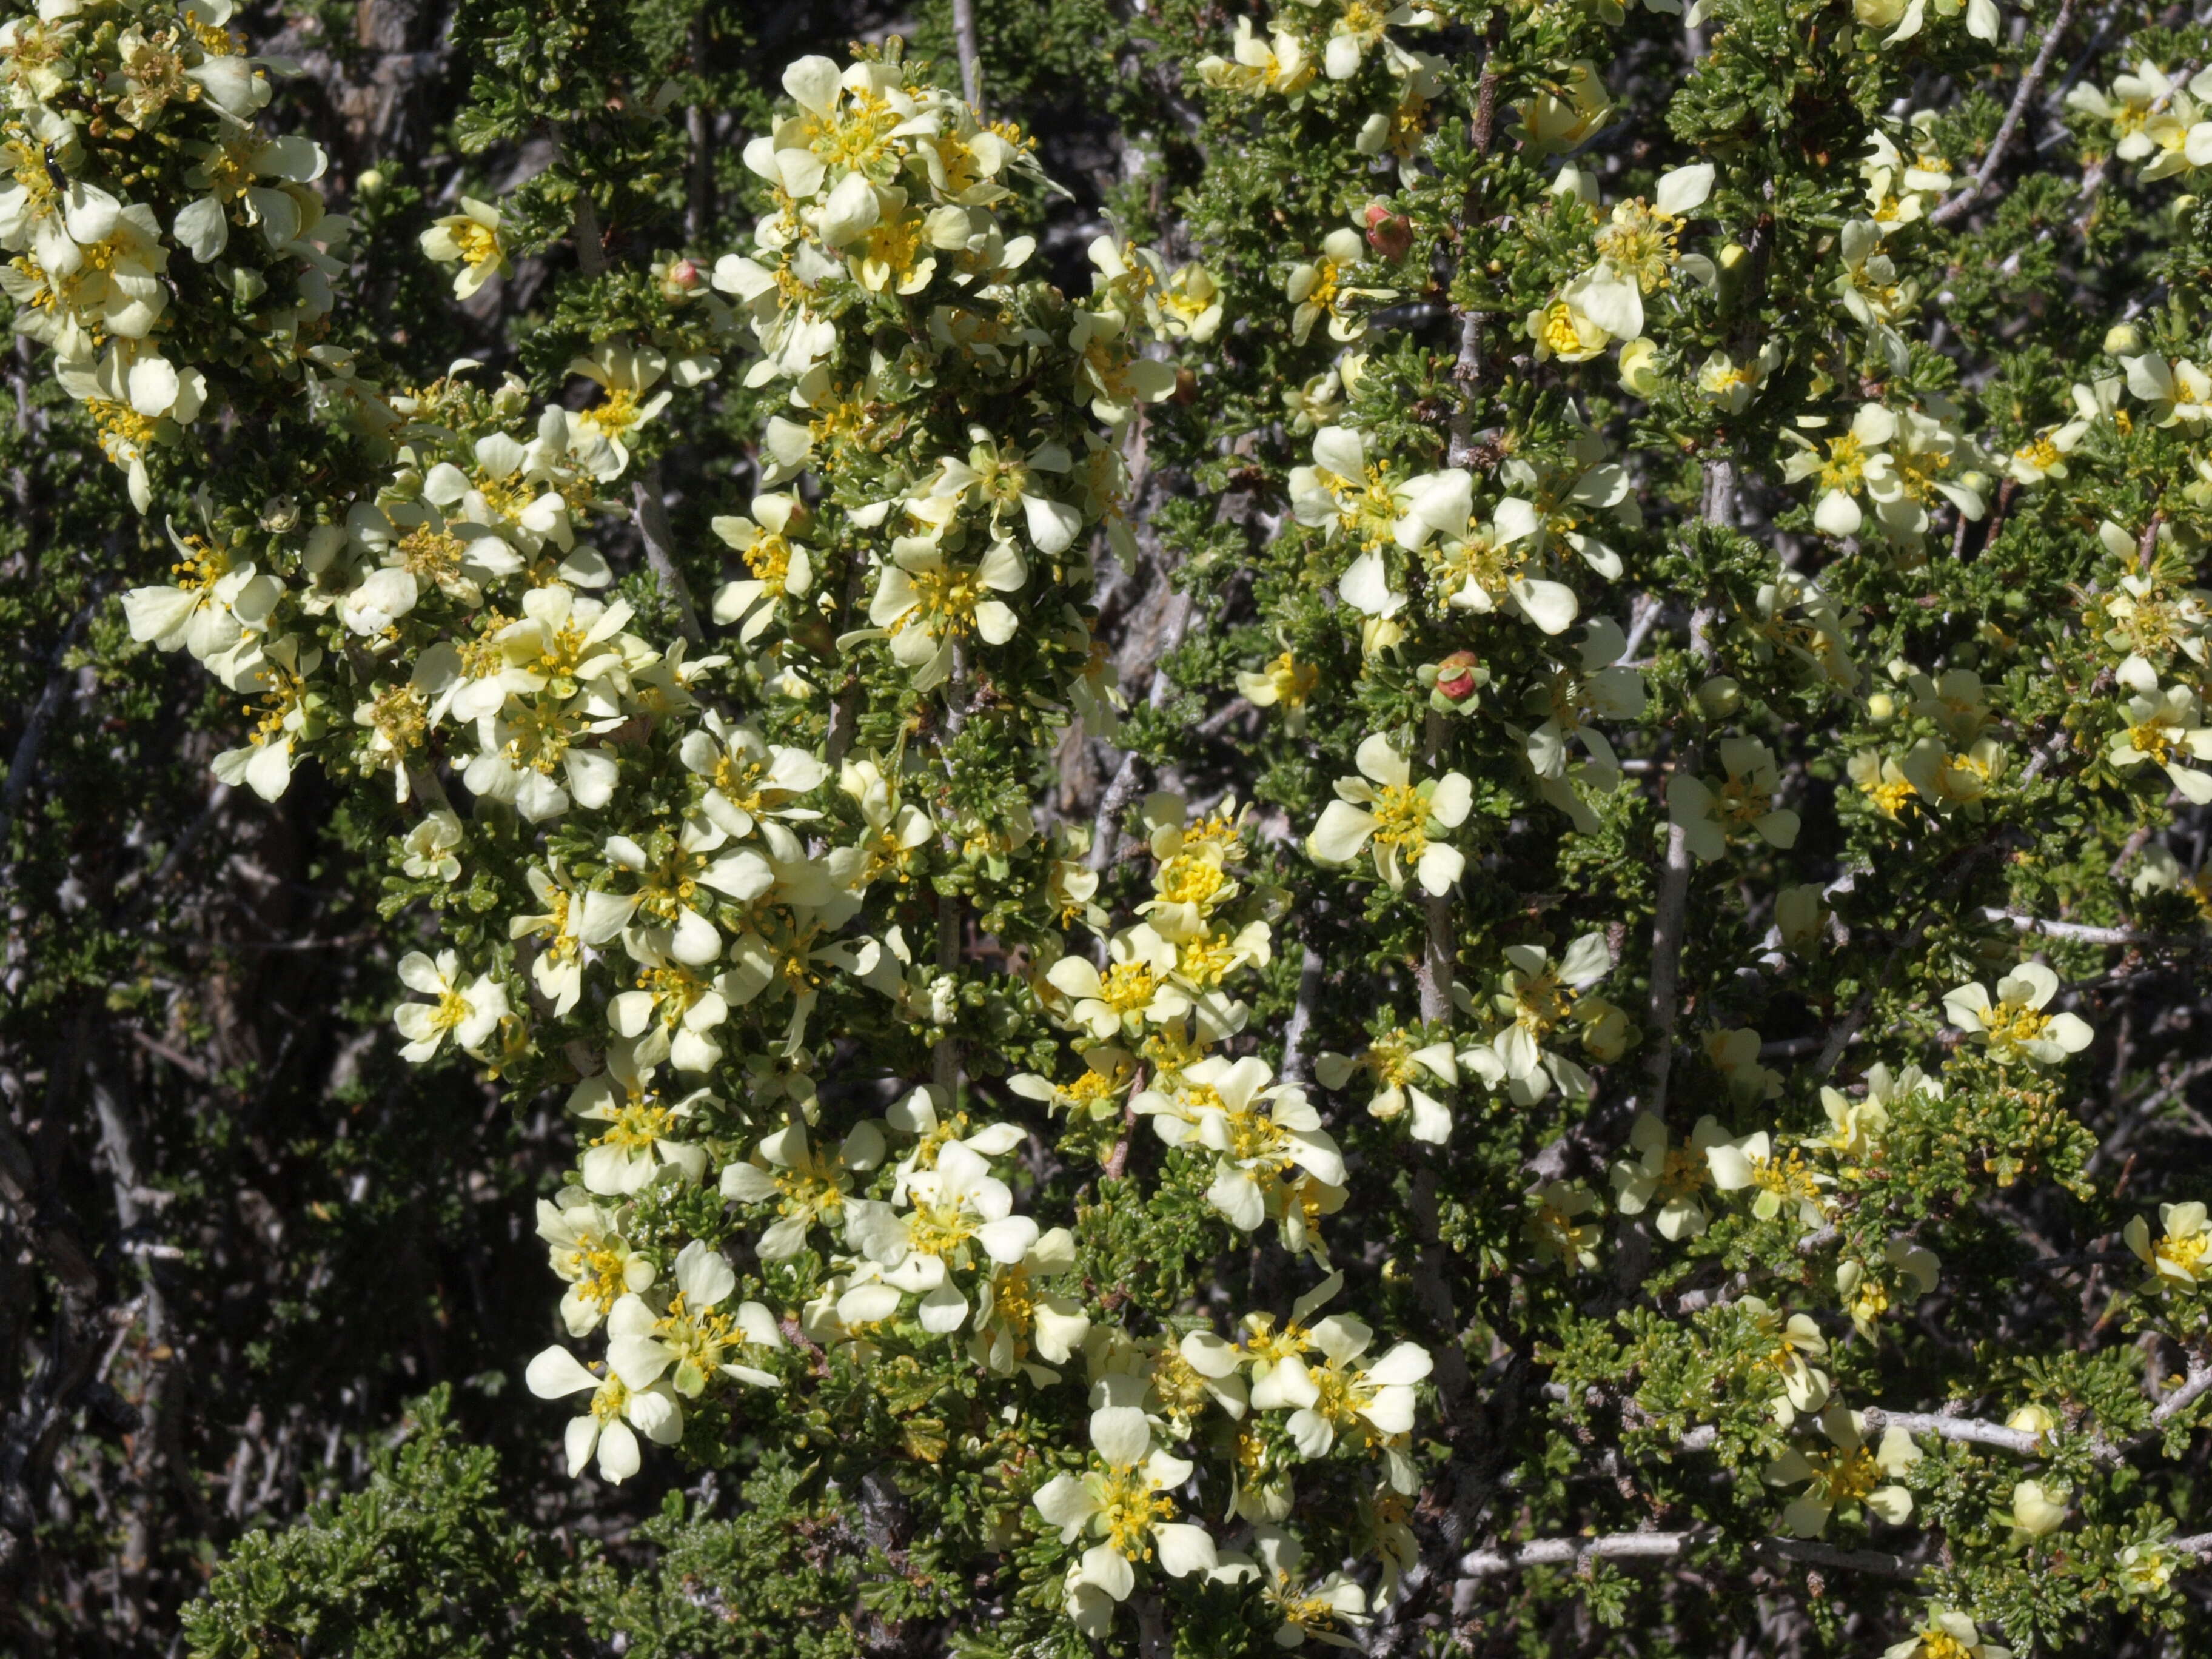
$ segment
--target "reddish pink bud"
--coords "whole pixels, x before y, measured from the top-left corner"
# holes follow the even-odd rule
[[[1479,659],[1474,652],[1460,651],[1447,656],[1439,665],[1435,690],[1451,702],[1463,702],[1477,690],[1475,671],[1479,665]]]
[[[1392,261],[1403,258],[1410,249],[1413,230],[1410,219],[1405,216],[1393,212],[1386,204],[1377,201],[1368,204],[1363,216],[1368,227],[1366,240],[1377,252]]]

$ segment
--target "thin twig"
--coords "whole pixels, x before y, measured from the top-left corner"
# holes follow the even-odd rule
[[[2063,0],[2051,28],[2024,77],[1981,165],[1969,185],[1928,215],[1930,225],[1945,225],[1966,213],[1986,191],[2049,68],[2061,39],[2072,21],[2075,0]]]
[[[2160,1426],[2212,1389],[2212,1365],[2201,1361],[2192,1361],[2185,1380],[2163,1399],[2154,1410],[2152,1422],[2154,1426]]]
[[[1118,852],[1121,817],[1141,787],[1144,761],[1136,750],[1126,751],[1102,799],[1095,823],[1088,864],[1093,872],[1103,872]],[[1175,592],[1165,608],[1146,705],[1156,710],[1164,705],[1173,687],[1161,663],[1179,647],[1194,609],[1191,595],[1186,591]]]
[[[1980,913],[1984,920],[1995,923],[2007,923],[2023,933],[2036,933],[2052,938],[2083,943],[2118,946],[2190,943],[2183,939],[2170,939],[2124,927],[2104,927],[2043,919],[1993,908],[1984,908]]]
[[[1299,980],[1293,1008],[1285,1027],[1281,1076],[1285,1082],[1303,1081],[1307,1067],[1302,1049],[1321,991],[1325,964],[1321,955],[1310,943],[1303,947]]]
[[[12,757],[0,802],[0,856],[4,858],[14,817],[37,774],[39,757],[48,730],[73,673],[67,668],[67,659],[106,589],[103,583],[72,618],[51,656],[49,674],[27,718]]]
[[[656,459],[646,466],[644,477],[635,482],[633,497],[635,513],[651,569],[662,590],[678,608],[679,626],[686,639],[697,645],[704,637],[690,588],[674,559],[674,536],[664,496],[659,462]]]
[[[1450,891],[1431,895],[1424,890],[1425,921],[1423,949],[1418,977],[1420,1017],[1426,1022],[1443,1022],[1450,1018],[1456,949],[1453,934]],[[1423,760],[1431,770],[1438,765],[1446,730],[1444,716],[1431,708],[1424,720]]]
[[[957,894],[939,894],[937,900],[937,967],[941,976],[955,976],[959,968],[963,921],[961,899]],[[959,1043],[957,1038],[949,1031],[937,1041],[933,1048],[933,1082],[941,1096],[944,1108],[949,1117],[955,1105],[960,1071]]]
[[[1471,1553],[1460,1559],[1459,1571],[1468,1577],[1494,1576],[1535,1567],[1566,1565],[1579,1569],[1595,1560],[1668,1560],[1699,1546],[1717,1541],[1718,1534],[1708,1530],[1616,1534],[1595,1537],[1534,1540],[1520,1545]],[[1901,1557],[1881,1552],[1847,1550],[1811,1540],[1772,1537],[1758,1540],[1753,1549],[1761,1555],[1813,1566],[1905,1579],[1917,1577],[1922,1569]]]
[[[1894,1426],[1911,1433],[1930,1435],[1946,1441],[1994,1447],[2030,1458],[2045,1455],[2048,1450],[2043,1437],[2035,1431],[2014,1429],[2002,1424],[1935,1413],[1893,1412],[1873,1407],[1863,1413],[1865,1426],[1870,1432]]]
[[[956,48],[959,60],[963,97],[980,121],[984,118],[983,93],[979,40],[975,11],[975,0],[951,0]]]
[[[687,137],[690,149],[686,215],[687,240],[696,247],[703,242],[712,221],[714,199],[714,159],[708,109],[696,101],[688,106],[686,116]],[[704,78],[708,43],[708,11],[703,6],[693,17],[690,34],[690,71],[695,77]]]
[[[1650,1093],[1647,1109],[1663,1121],[1669,1088],[1674,1031],[1679,1018],[1680,969],[1686,919],[1688,890],[1692,861],[1686,826],[1670,816],[1664,865],[1662,872],[1651,935],[1650,1002],[1654,1048],[1650,1059]],[[1714,653],[1709,634],[1717,617],[1713,606],[1700,605],[1690,623],[1692,651],[1709,667]],[[1684,748],[1677,760],[1677,775],[1694,775],[1701,763],[1699,746],[1693,742]],[[1708,507],[1712,506],[1714,492],[1708,484]]]

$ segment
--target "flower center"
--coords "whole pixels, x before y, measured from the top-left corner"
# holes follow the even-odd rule
[[[656,1141],[669,1138],[674,1123],[672,1112],[664,1106],[634,1098],[620,1110],[604,1132],[594,1139],[593,1145],[611,1145],[634,1151],[650,1147]]]
[[[921,219],[915,216],[903,213],[884,217],[867,233],[863,240],[864,263],[884,265],[893,276],[902,276],[912,270],[923,246]]]
[[[1723,785],[1717,796],[1718,813],[1729,823],[1741,826],[1748,824],[1765,816],[1769,809],[1771,797],[1766,791],[1754,789],[1752,781],[1731,775]]]
[[[1297,661],[1291,652],[1285,651],[1266,666],[1265,673],[1279,704],[1291,708],[1302,705],[1317,684],[1320,678],[1318,668]]]
[[[1117,1083],[1104,1073],[1086,1069],[1083,1075],[1063,1091],[1075,1107],[1089,1107],[1117,1093]]]
[[[1139,962],[1115,964],[1102,979],[1098,1000],[1119,1015],[1141,1011],[1152,1001],[1158,979],[1151,967]]]
[[[960,1249],[975,1233],[975,1221],[964,1204],[943,1204],[921,1200],[907,1220],[910,1247],[919,1254],[944,1257]]]
[[[1864,1498],[1878,1486],[1881,1473],[1873,1455],[1863,1448],[1814,1455],[1809,1459],[1814,1468],[1813,1486],[1832,1507]]]
[[[636,983],[653,994],[665,1024],[672,1029],[705,991],[707,982],[679,966],[641,969]]]
[[[617,1376],[610,1374],[594,1394],[590,1407],[591,1417],[602,1425],[621,1418],[627,1403],[629,1391]]]
[[[793,551],[791,544],[784,536],[772,532],[763,532],[740,555],[754,577],[778,595],[782,592],[787,580]]]
[[[1856,490],[1862,480],[1868,456],[1865,446],[1855,434],[1848,433],[1828,441],[1829,458],[1818,474],[1824,488],[1850,494]]]
[[[1172,903],[1203,903],[1220,890],[1224,880],[1220,866],[1209,860],[1185,855],[1172,858],[1162,868],[1158,881],[1158,896]]]
[[[2192,1275],[2197,1271],[2212,1238],[2212,1234],[2199,1233],[2187,1236],[2166,1235],[2160,1240],[2154,1252],[2160,1258],[2171,1262]]]
[[[832,1217],[841,1212],[844,1194],[841,1185],[832,1175],[817,1166],[780,1170],[773,1177],[783,1197],[779,1206],[783,1214]]]
[[[625,1258],[623,1252],[594,1240],[580,1246],[574,1255],[580,1270],[577,1281],[580,1294],[605,1314],[627,1289],[624,1270]]]
[[[441,993],[432,1017],[433,1028],[441,1033],[454,1030],[470,1018],[472,1012],[471,1005],[458,992],[449,988]]]
[[[1537,974],[1515,976],[1515,1023],[1539,1041],[1569,1017],[1575,1000],[1576,992],[1560,983],[1553,969],[1548,968]]]
[[[427,704],[422,694],[411,686],[403,685],[378,693],[369,706],[368,723],[395,757],[404,757],[422,745],[427,732]]]
[[[1026,1335],[1034,1326],[1036,1297],[1026,1265],[1018,1264],[1006,1269],[992,1287],[994,1319],[1008,1331],[1018,1337]]]
[[[1614,209],[1611,223],[1598,231],[1594,240],[1595,251],[1647,294],[1668,286],[1674,258],[1678,221],[1673,216],[1658,213],[1639,200],[1622,203]]]
[[[1793,1149],[1784,1158],[1756,1158],[1751,1159],[1753,1182],[1761,1189],[1787,1199],[1803,1200],[1817,1197],[1818,1188],[1799,1151]]]
[[[2128,728],[2128,742],[2138,752],[2163,766],[2169,762],[2175,748],[2174,735],[2176,729],[2155,719],[2131,724]]]
[[[1374,840],[1417,854],[1425,848],[1428,803],[1413,786],[1404,784],[1382,785],[1370,810],[1376,823]]]
[[[2038,1040],[2050,1022],[2048,1017],[2024,1005],[2008,1000],[1998,1005],[1984,1020],[1989,1039],[1992,1046],[2012,1046]]]
[[[1545,309],[1540,325],[1543,342],[1553,354],[1563,356],[1581,350],[1581,336],[1576,324],[1572,309],[1565,301],[1555,301]]]
[[[1143,1468],[1124,1467],[1112,1469],[1103,1477],[1099,1516],[1103,1524],[1107,1543],[1125,1559],[1133,1561],[1151,1559],[1149,1534],[1155,1523],[1171,1519],[1176,1511],[1171,1498],[1155,1493]]]
[[[1677,1146],[1668,1150],[1658,1184],[1663,1195],[1680,1196],[1698,1191],[1706,1185],[1709,1179],[1708,1164],[1702,1155],[1687,1147]]]
[[[465,218],[452,227],[451,235],[464,263],[471,266],[495,262],[498,257],[497,234],[495,230],[471,218]]]
[[[1237,1162],[1261,1164],[1271,1168],[1279,1168],[1287,1162],[1285,1150],[1287,1145],[1287,1134],[1269,1117],[1249,1111],[1224,1114],[1228,1156]]]
[[[872,88],[851,93],[849,105],[828,118],[809,117],[804,125],[809,148],[825,162],[864,171],[902,118],[884,97]]]
[[[637,392],[632,388],[607,387],[601,401],[583,413],[601,432],[617,437],[637,426],[642,418]]]
[[[965,634],[974,626],[974,614],[984,592],[974,572],[945,564],[910,572],[910,580],[916,597],[915,611],[926,630],[933,634]]]
[[[508,738],[503,753],[517,767],[529,767],[549,777],[553,773],[581,722],[560,708],[526,704],[512,708],[508,725]]]
[[[1325,258],[1314,263],[1315,280],[1304,302],[1317,310],[1326,312],[1333,307],[1336,299],[1340,278],[1339,267],[1334,261]]]
[[[425,525],[410,532],[399,544],[402,568],[420,580],[441,584],[459,570],[465,546],[458,538]]]

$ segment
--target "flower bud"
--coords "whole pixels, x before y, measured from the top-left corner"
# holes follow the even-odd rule
[[[2057,1419],[2048,1408],[2039,1404],[2029,1403],[2014,1410],[2006,1419],[2007,1427],[2042,1436],[2051,1433],[2057,1425]]]
[[[1625,344],[1619,356],[1619,378],[1621,387],[1631,394],[1648,399],[1658,390],[1662,379],[1658,368],[1658,349],[1649,337],[1638,337]]]
[[[2012,1518],[2017,1533],[2038,1539],[2057,1530],[2065,1522],[2069,1489],[2062,1484],[2047,1486],[2035,1480],[2016,1483],[2012,1496]]]
[[[1372,201],[1364,208],[1363,216],[1368,244],[1382,257],[1393,262],[1404,258],[1411,247],[1413,228],[1409,217],[1394,211],[1382,201]]]
[[[1869,719],[1876,725],[1886,725],[1895,718],[1896,708],[1893,697],[1887,692],[1876,692],[1869,696],[1867,708]]]
[[[387,182],[380,170],[372,167],[362,171],[355,179],[355,194],[365,200],[372,200],[381,194]]]
[[[1460,651],[1447,656],[1438,664],[1436,687],[1437,693],[1454,704],[1465,702],[1477,690],[1479,659],[1474,652]]]
[[[1750,250],[1743,244],[1731,241],[1723,247],[1718,257],[1717,288],[1723,309],[1732,309],[1741,297],[1751,262]]]
[[[1696,696],[1700,709],[1708,719],[1719,720],[1733,716],[1741,708],[1743,701],[1741,684],[1731,676],[1719,675],[1707,679],[1697,689]]]
[[[2131,324],[2123,323],[2115,325],[2107,331],[2103,342],[2103,351],[2109,356],[2133,355],[2141,351],[2142,341],[2140,330]]]
[[[1787,887],[1777,896],[1776,923],[1785,949],[1801,954],[1818,942],[1823,917],[1820,888],[1815,883]]]
[[[688,258],[677,259],[670,264],[664,273],[663,281],[664,289],[670,297],[679,297],[696,290],[701,283],[701,273],[696,263]]]

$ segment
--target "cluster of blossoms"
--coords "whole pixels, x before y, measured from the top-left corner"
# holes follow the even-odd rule
[[[1231,1583],[1263,1577],[1279,1597],[1304,1548],[1279,1523],[1295,1509],[1294,1468],[1338,1452],[1383,1462],[1385,1491],[1407,1495],[1418,1489],[1408,1453],[1419,1383],[1431,1373],[1431,1359],[1419,1346],[1402,1342],[1370,1360],[1374,1331],[1351,1315],[1312,1316],[1335,1294],[1342,1277],[1334,1273],[1299,1300],[1279,1326],[1269,1314],[1247,1315],[1237,1343],[1196,1331],[1175,1342],[1104,1339],[1091,1345],[1091,1453],[1082,1473],[1060,1472],[1035,1493],[1034,1507],[1068,1545],[1095,1538],[1066,1569],[1066,1607],[1086,1633],[1103,1634],[1115,1606],[1136,1589],[1138,1566],[1152,1562],[1171,1578],[1198,1573]],[[1177,1520],[1174,1494],[1190,1480],[1194,1467],[1160,1444],[1191,1439],[1194,1424],[1218,1413],[1233,1437],[1237,1476],[1228,1502],[1231,1516],[1252,1525],[1255,1554],[1222,1550],[1205,1526]],[[1285,1597],[1307,1616],[1286,1618],[1278,1634],[1327,1635],[1335,1625],[1365,1623],[1366,1592],[1339,1572],[1314,1606],[1310,1596]]]
[[[1004,233],[994,208],[1035,170],[1025,143],[887,59],[812,59],[785,77],[798,112],[744,152],[774,199],[748,250],[714,266],[732,348],[756,343],[749,383],[787,386],[791,416],[770,420],[761,493],[713,527],[744,566],[710,607],[734,634],[726,653],[648,639],[590,538],[671,398],[719,373],[721,355],[613,337],[570,366],[597,389],[582,408],[532,407],[519,379],[485,390],[462,364],[433,385],[392,392],[381,477],[350,499],[271,505],[251,534],[176,531],[177,578],[130,596],[137,636],[192,655],[257,702],[252,734],[216,770],[274,800],[305,760],[374,776],[422,815],[401,853],[409,876],[450,890],[495,863],[500,823],[522,826],[507,951],[410,956],[397,1020],[415,1061],[455,1049],[518,1076],[568,1076],[581,1152],[576,1184],[541,1213],[570,1339],[605,1344],[591,1364],[556,1345],[528,1369],[538,1395],[589,1395],[567,1436],[569,1467],[622,1480],[704,1400],[783,1391],[802,1350],[855,1366],[954,1336],[989,1387],[1045,1389],[1079,1363],[1101,1400],[1099,1504],[1039,1498],[1055,1525],[1102,1529],[1109,1543],[1070,1568],[1069,1608],[1087,1622],[1127,1591],[1149,1534],[1115,1506],[1189,1477],[1164,1445],[1191,1440],[1214,1405],[1241,1437],[1227,1465],[1254,1553],[1217,1548],[1199,1526],[1165,1534],[1162,1565],[1203,1565],[1333,1629],[1364,1617],[1364,1594],[1346,1580],[1293,1597],[1292,1469],[1309,1460],[1379,1462],[1378,1503],[1416,1490],[1407,1440],[1427,1355],[1404,1343],[1376,1360],[1358,1320],[1246,1316],[1243,1339],[1138,1337],[1098,1319],[1072,1232],[1018,1212],[1022,1125],[969,1125],[952,1075],[829,1133],[811,1073],[810,1022],[823,998],[873,997],[923,1049],[957,1056],[959,901],[909,908],[924,882],[1000,872],[1042,849],[1024,819],[989,825],[935,802],[920,746],[887,756],[776,739],[831,703],[839,660],[889,665],[902,713],[938,698],[964,717],[981,675],[1019,676],[1107,732],[1117,702],[1094,660],[1083,610],[1092,535],[1122,546],[1121,431],[1175,376],[1141,349],[1156,334],[1203,342],[1222,317],[1210,278],[1102,239],[1092,296],[1074,303],[1023,274],[1035,245]],[[1257,1060],[1211,1053],[1246,1028],[1235,980],[1267,963],[1284,896],[1250,872],[1248,817],[1226,805],[1196,818],[1164,794],[1143,813],[1158,871],[1154,896],[1092,961],[1062,952],[1035,984],[1083,1054],[1074,1084],[1017,1079],[1014,1088],[1085,1119],[1149,1114],[1228,1225],[1249,1232],[1272,1217],[1286,1249],[1326,1260],[1318,1224],[1345,1200],[1343,1160],[1313,1108]],[[499,210],[472,199],[422,239],[465,298],[507,263]],[[644,1218],[693,1189],[720,1194],[725,1229],[693,1238]],[[1057,921],[1091,920],[1097,876],[1072,856],[1049,862]],[[907,307],[915,344],[896,359],[872,348],[854,294]],[[966,387],[943,422],[885,420],[925,371]],[[826,661],[805,626],[849,579],[857,614]],[[1011,430],[981,423],[1004,386],[1048,384]],[[917,959],[908,930],[935,928],[939,969]],[[742,1241],[758,1266],[741,1280],[725,1241]]]
[[[1289,275],[1287,338],[1350,348],[1285,401],[1310,452],[1287,479],[1293,519],[1334,554],[1337,599],[1368,674],[1392,673],[1408,641],[1463,642],[1415,671],[1437,715],[1469,712],[1484,692],[1538,719],[1505,727],[1521,744],[1536,795],[1589,835],[1624,774],[1601,720],[1635,721],[1650,695],[1620,625],[1598,617],[1565,663],[1548,657],[1519,696],[1492,665],[1525,657],[1528,641],[1500,650],[1490,619],[1534,624],[1538,641],[1565,633],[1580,616],[1576,566],[1607,580],[1621,574],[1604,525],[1641,527],[1626,467],[1569,404],[1554,410],[1577,434],[1552,460],[1527,456],[1510,434],[1489,442],[1505,459],[1435,470],[1388,450],[1343,404],[1366,371],[1367,314],[1397,295],[1395,225],[1381,205],[1344,230]],[[1593,932],[1565,945],[1510,945],[1492,981],[1449,981],[1450,1008],[1425,1009],[1422,1028],[1381,1018],[1365,1049],[1318,1056],[1316,1079],[1433,1145],[1453,1135],[1453,1092],[1466,1087],[1522,1105],[1596,1090],[1583,1063],[1617,1063],[1644,1039],[1625,1012],[1593,989],[1614,967],[1620,945]],[[1614,351],[1621,389],[1650,401],[1679,392],[1721,417],[1742,417],[1786,362],[1772,342],[1679,356],[1654,313],[1681,313],[1686,288],[1717,289],[1746,252],[1731,243],[1717,260],[1681,245],[1713,198],[1717,169],[1705,161],[1661,173],[1651,193],[1601,209],[1595,175],[1568,161],[1554,175],[1547,211],[1588,241],[1589,259],[1523,319],[1534,361],[1578,366]],[[1659,1115],[1639,1114],[1610,1178],[1618,1217],[1685,1246],[1732,1212],[1818,1250],[1887,1179],[1890,1132],[1942,1108],[1944,1079],[1875,1063],[1855,1088],[1820,1090],[1826,1127],[1812,1133],[1733,1132],[1709,1111],[1680,1139]],[[1922,557],[1940,513],[1978,523],[1995,493],[2065,477],[2065,459],[2117,401],[2113,385],[2077,389],[2077,415],[2000,460],[1967,435],[1959,406],[1933,392],[1802,413],[1784,428],[1778,480],[1808,487],[1810,526],[1826,538],[1875,540],[1906,565]],[[1775,1518],[1784,1533],[1817,1537],[1832,1522],[1908,1523],[1917,1444],[1897,1426],[1869,1437],[1864,1414],[1840,1399],[1829,1338],[1811,1314],[1742,1296],[1732,1310],[1750,1335],[1742,1384],[1791,1440],[1765,1479],[1794,1493]],[[1412,903],[1449,907],[1462,885],[1475,788],[1433,715],[1419,734],[1370,731],[1304,844],[1314,866],[1373,878]],[[1853,755],[1849,775],[1886,815],[1977,816],[2008,770],[2007,733],[1972,669],[1924,673],[1899,660],[1865,703],[1879,744]],[[1834,242],[1829,289],[1840,319],[1901,378],[1921,299],[1889,248],[1955,187],[1924,112],[1869,134],[1863,208]],[[1796,846],[1802,822],[1765,738],[1726,734],[1665,780],[1667,818],[1697,865]],[[1746,607],[1709,625],[1828,697],[1858,692],[1848,619],[1807,574],[1778,568]],[[2058,978],[2029,961],[1989,991],[1969,983],[1945,1001],[1951,1020],[2003,1076],[2062,1063],[2092,1039],[2078,1015],[2049,1010]],[[1939,1259],[1910,1231],[1853,1232],[1832,1254],[1832,1299],[1867,1344],[1939,1286]],[[2194,689],[2160,694],[2141,659],[2126,667],[2129,727],[2111,742],[2116,768],[2155,758],[2193,800],[2199,732]],[[1233,56],[1203,66],[1218,91],[1261,101],[1309,96],[1316,71],[1297,7],[1283,7],[1269,35],[1241,20]],[[1577,1180],[1548,1179],[1526,1197],[1522,1240],[1534,1261],[1573,1273],[1596,1270],[1607,1237],[1600,1196]],[[1783,1094],[1755,1030],[1714,1029],[1702,1046],[1716,1097],[1733,1120]],[[1605,118],[1603,82],[1585,72],[1566,96],[1540,96],[1521,116],[1530,148],[1568,151]],[[1303,733],[1321,678],[1285,639],[1282,655],[1237,676],[1244,697]],[[1271,1074],[1253,1060],[1199,1079],[1226,1107],[1165,1118],[1177,1143],[1251,1111]],[[1817,951],[1825,914],[1817,886],[1785,891],[1775,907],[1784,954]],[[1927,21],[1920,5],[1857,13],[1888,45],[1911,38]],[[2183,409],[2199,373],[2158,362],[2130,373]],[[1695,690],[1700,711],[1717,722],[1741,707],[1738,682],[1717,674]],[[1293,1153],[1310,1180],[1335,1180],[1336,1146],[1326,1139]],[[2162,1273],[2188,1252],[2186,1215],[2170,1259],[2135,1241]],[[2047,1496],[2028,1481],[2022,1509],[2048,1532]],[[1993,40],[1995,9],[1972,7],[1967,32]],[[1115,942],[1114,971],[1135,987],[1134,953]],[[1973,1625],[1947,1609],[1924,1640]],[[1293,1084],[1273,1091],[1288,1103],[1304,1121],[1306,1091]],[[1250,1225],[1264,1213],[1259,1191],[1238,1188]],[[2132,617],[2146,586],[2136,580],[2120,603]]]
[[[2171,178],[2188,178],[2212,161],[2212,70],[2198,69],[2180,81],[2146,58],[2105,88],[2086,82],[2069,88],[2065,106],[2103,130],[2097,136],[2110,145],[2111,157],[2136,166],[2138,180],[2147,183]]]
[[[259,344],[250,376],[291,387],[330,417],[380,425],[391,418],[372,387],[356,382],[350,354],[319,340],[350,223],[326,212],[315,184],[327,164],[320,147],[300,136],[264,137],[254,118],[270,100],[271,64],[248,56],[227,0],[123,12],[119,19],[76,0],[48,0],[36,13],[0,23],[0,61],[6,63],[7,106],[0,117],[0,249],[15,256],[0,271],[20,331],[52,349],[58,383],[88,409],[106,459],[128,474],[131,496],[143,513],[152,500],[149,462],[157,448],[179,447],[210,405],[211,382],[235,371],[225,325],[211,313],[173,307],[173,259],[204,267],[233,296]],[[118,127],[161,159],[159,189],[137,200],[101,174],[94,154]],[[86,84],[102,89],[104,110],[76,94]]]

